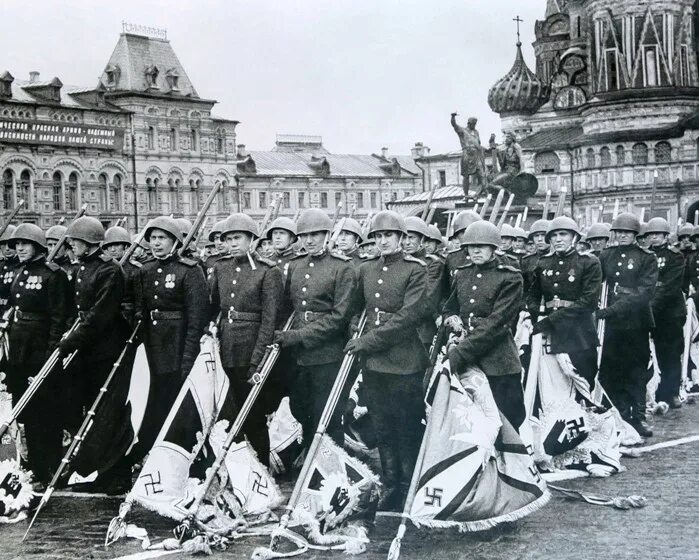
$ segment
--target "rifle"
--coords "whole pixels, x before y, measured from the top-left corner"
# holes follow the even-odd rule
[[[333,224],[332,226],[330,239],[327,240],[327,247],[328,251],[332,251],[335,245],[345,223],[347,218],[343,217],[338,224],[338,220],[343,204],[341,200],[337,205],[333,220]]]
[[[491,200],[492,198],[492,193],[488,193],[486,197],[482,207],[480,210],[480,216],[483,220],[484,219]]]
[[[197,497],[192,504],[186,517],[180,525],[175,529],[175,533],[181,542],[188,533],[207,494],[227,456],[230,449],[241,430],[255,402],[280,354],[280,344],[267,345],[263,358],[251,378],[254,384],[233,423],[229,431],[221,452],[216,458],[211,468],[207,470],[207,475],[203,484],[203,489],[199,489]],[[295,316],[293,312],[286,322],[282,330],[287,331],[291,328]]]
[[[52,262],[56,257],[61,248],[65,242],[67,238],[67,229],[62,235],[52,250],[47,257],[46,262]],[[77,212],[73,220],[77,220],[85,214],[87,208],[87,204],[84,204]]]
[[[20,199],[17,204],[7,218],[0,229],[0,238],[4,234],[10,224],[20,210],[24,204],[24,200]]]
[[[274,213],[274,209],[275,203],[279,200],[275,198],[275,199],[271,201],[266,213],[264,217],[259,231],[261,235],[265,232],[271,222],[273,218],[272,217]],[[260,241],[262,237],[257,237],[251,244],[249,253],[252,253],[256,251]]]
[[[505,192],[504,189],[500,188],[497,195],[493,208],[492,212],[489,218],[489,222],[494,224],[496,220]]]
[[[510,194],[502,215],[500,219],[497,224],[499,228],[503,225],[510,209],[513,201],[514,199],[514,194]]]
[[[556,211],[554,217],[558,217],[563,215],[564,207],[567,193],[567,189],[565,187],[561,187],[559,194]]]
[[[321,441],[337,405],[355,359],[353,354],[347,353],[344,358],[323,411],[321,418],[300,473],[277,529],[273,534],[270,544],[270,550],[275,551],[278,545],[279,536],[277,531],[283,531],[288,527],[292,514],[296,507],[316,456],[321,445]],[[360,317],[357,331],[353,334],[352,339],[358,339],[362,334],[366,324],[366,310],[364,310]]]
[[[189,245],[196,236],[204,221],[206,213],[213,202],[217,194],[222,188],[222,183],[216,183],[212,188],[212,189],[203,205],[199,211],[191,228],[182,244],[182,245],[178,251],[178,256],[182,257]]]
[[[439,183],[436,180],[433,187],[430,191],[424,207],[420,217],[423,221],[427,221],[427,216],[429,212],[433,199],[434,195]]]
[[[50,499],[55,488],[63,473],[68,467],[73,459],[77,456],[82,443],[86,438],[94,424],[95,415],[103,397],[107,392],[112,380],[120,366],[127,351],[134,341],[141,324],[139,319],[130,336],[99,391],[95,400],[86,415],[77,433],[73,438],[69,447],[61,461],[40,501],[24,535],[22,541],[24,541],[42,509]]]
[[[56,348],[33,379],[28,388],[26,389],[13,408],[8,419],[4,420],[0,425],[0,437],[2,437],[9,427],[18,417],[31,399],[59,361],[60,357],[60,353],[58,348]],[[82,321],[78,318],[64,336],[64,338],[74,332]],[[77,352],[76,350],[68,357],[64,363],[64,368],[71,361]]]

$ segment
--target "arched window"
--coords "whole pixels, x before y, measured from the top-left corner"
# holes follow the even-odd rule
[[[55,171],[53,175],[52,188],[52,202],[53,210],[57,211],[61,210],[61,201],[63,194],[63,179],[62,175],[59,171]]]
[[[14,204],[13,196],[14,182],[14,176],[12,171],[8,169],[4,171],[3,175],[2,192],[2,201],[4,210],[9,210],[13,208]]]
[[[155,130],[153,126],[148,126],[147,146],[149,150],[154,150],[155,148]]]
[[[29,171],[25,169],[20,175],[20,181],[18,187],[18,195],[20,199],[24,200],[24,204],[23,209],[28,210],[32,209],[31,190],[31,176]]]
[[[111,197],[112,211],[117,212],[121,211],[122,189],[122,177],[117,173],[114,177],[112,185],[112,195]]]
[[[560,160],[555,152],[543,152],[535,155],[535,171],[537,174],[556,173],[560,171]]]
[[[618,145],[616,148],[616,164],[620,166],[621,165],[625,165],[626,163],[626,153],[625,149],[623,145]]]
[[[146,181],[147,192],[148,198],[148,208],[149,212],[157,212],[157,193],[156,186],[154,182],[150,177]]]
[[[100,174],[98,179],[99,185],[98,193],[99,203],[99,207],[101,211],[109,211],[108,202],[108,179],[105,173]]]
[[[595,153],[593,149],[589,147],[586,151],[586,160],[585,160],[587,168],[592,169],[596,167]]]
[[[611,167],[611,154],[610,150],[607,146],[603,146],[600,151],[600,165],[603,167]]]
[[[179,179],[174,180],[170,178],[169,183],[169,191],[171,212],[175,213],[179,213],[180,211],[178,193],[180,183]]]
[[[72,172],[69,177],[68,182],[66,193],[66,211],[77,211],[78,205],[78,176],[76,172]]]
[[[654,148],[654,157],[656,163],[671,163],[671,145],[665,141],[661,141],[656,144]]]
[[[170,129],[170,148],[173,152],[177,150],[177,132],[175,128],[174,127]]]
[[[227,207],[226,200],[227,198],[228,184],[226,180],[221,180],[221,188],[218,193],[217,198],[218,199],[217,203],[219,211],[226,211]]]
[[[190,210],[193,214],[199,211],[199,193],[201,185],[201,179],[197,179],[190,182],[190,199],[191,203],[190,206]]]
[[[633,164],[638,165],[643,165],[648,163],[648,147],[643,143],[638,143],[633,146],[632,151],[632,160]]]
[[[198,150],[198,137],[197,130],[193,128],[190,132],[190,148],[193,152]]]

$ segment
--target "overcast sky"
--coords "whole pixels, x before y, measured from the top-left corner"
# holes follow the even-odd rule
[[[534,20],[544,18],[546,0],[190,0],[97,2],[84,0],[37,1],[28,0],[2,3],[3,32],[0,36],[3,69],[24,80],[32,69],[40,71],[43,79],[58,76],[66,84],[95,85],[118,39],[122,21],[166,28],[172,44],[200,96],[220,101],[214,114],[241,121],[238,140],[250,149],[271,149],[277,133],[312,134],[322,135],[326,148],[335,153],[372,153],[387,145],[391,153],[407,153],[416,140],[426,143],[434,152],[458,149],[458,141],[448,122],[451,111],[459,112],[463,121],[471,114],[479,117],[479,130],[484,144],[492,132],[500,133],[499,118],[487,106],[488,88],[509,70],[514,60],[516,36],[513,19],[517,14],[525,20],[522,29],[523,54],[533,70]]]

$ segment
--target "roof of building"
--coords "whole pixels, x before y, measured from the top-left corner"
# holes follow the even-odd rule
[[[165,39],[122,32],[108,63],[99,79],[110,91],[157,92],[194,98],[200,98],[172,47],[169,41]],[[148,85],[146,71],[150,68],[157,68],[157,74],[155,81],[156,88]],[[177,89],[171,88],[167,80],[167,75],[177,75]],[[110,84],[107,74],[108,69],[115,72],[116,84]]]
[[[32,81],[15,79],[11,84],[12,98],[2,98],[2,102],[9,102],[59,106],[73,109],[96,110],[114,112],[126,112],[106,101],[98,103],[91,103],[89,97],[83,94],[99,93],[99,88],[87,88],[83,86],[65,85],[57,86],[61,81],[56,78],[50,80],[40,80]],[[40,91],[48,86],[59,87],[60,101],[56,102],[42,95]]]

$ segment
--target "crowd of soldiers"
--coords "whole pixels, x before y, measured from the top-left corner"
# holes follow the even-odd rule
[[[311,440],[345,354],[354,353],[358,363],[327,430],[339,446],[344,444],[343,411],[352,385],[361,370],[361,398],[369,413],[384,489],[380,508],[398,510],[404,500],[421,440],[425,372],[430,366],[430,349],[442,324],[463,335],[447,349],[451,368],[460,373],[477,366],[486,374],[500,411],[517,430],[525,419],[521,372],[528,366],[513,338],[521,311],[529,312],[535,333],[546,333],[551,353],[568,353],[578,373],[593,385],[597,377],[624,418],[644,437],[653,435],[646,421],[646,384],[652,339],[662,376],[656,398],[680,408],[682,336],[686,297],[695,294],[699,278],[699,255],[694,247],[699,231],[687,226],[679,231],[679,249],[672,244],[669,222],[657,217],[642,225],[633,214],[621,213],[611,225],[595,224],[584,236],[575,221],[565,216],[535,221],[528,231],[505,224],[500,228],[469,209],[455,216],[448,239],[418,217],[404,218],[391,211],[379,211],[364,228],[352,217],[334,221],[320,209],[306,209],[296,221],[280,216],[261,233],[252,217],[237,213],[215,224],[200,255],[195,246],[183,247],[192,223],[164,216],[152,219],[138,239],[119,226],[105,230],[97,218],[83,217],[45,232],[28,222],[7,229],[0,240],[3,259],[0,304],[13,313],[5,329],[10,346],[4,369],[8,389],[17,399],[56,347],[64,358],[78,351],[67,370],[52,374],[22,414],[30,468],[39,483],[48,483],[61,458],[64,429],[73,435],[136,324],[150,367],[150,389],[136,447],[101,471],[104,487],[129,485],[131,468],[147,454],[197,356],[202,335],[214,324],[219,339],[222,365],[230,381],[232,399],[221,413],[233,419],[252,387],[254,376],[269,344],[279,344],[283,354],[242,430],[263,463],[269,458],[268,417],[288,395],[292,413],[302,426],[304,441]],[[598,340],[597,321],[605,319],[604,341]],[[356,336],[360,314],[366,315],[366,328]],[[134,242],[138,246],[131,259],[120,263]]]

